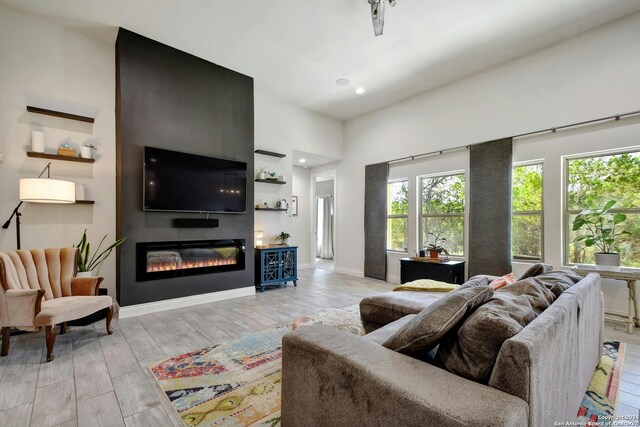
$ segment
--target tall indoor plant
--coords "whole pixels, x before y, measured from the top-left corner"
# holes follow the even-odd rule
[[[585,209],[577,215],[573,222],[572,231],[581,231],[575,240],[584,242],[586,247],[595,247],[598,251],[595,255],[597,268],[604,270],[610,270],[615,271],[619,269],[620,263],[620,256],[617,245],[630,233],[626,231],[621,231],[616,227],[627,219],[626,215],[621,213],[611,213],[610,211],[616,203],[616,200],[610,200],[601,209]]]
[[[91,254],[90,244],[87,238],[87,230],[85,229],[80,241],[77,245],[73,245],[78,249],[78,277],[93,275],[93,271],[101,265],[108,257],[114,249],[123,243],[126,239],[126,237],[118,239],[105,249],[100,252],[101,247],[107,236],[108,235],[104,235],[93,254]]]

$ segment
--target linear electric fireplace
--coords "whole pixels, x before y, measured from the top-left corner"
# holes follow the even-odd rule
[[[245,269],[245,239],[234,239],[232,240],[203,240],[159,242],[138,242],[136,246],[136,281],[144,281],[213,273]]]

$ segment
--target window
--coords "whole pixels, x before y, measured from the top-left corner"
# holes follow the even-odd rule
[[[421,178],[421,202],[420,247],[424,247],[429,243],[433,243],[435,239],[446,238],[446,243],[442,246],[452,255],[464,255],[464,220],[465,198],[465,173],[459,173],[450,175]]]
[[[512,256],[513,260],[530,261],[537,261],[542,260],[543,240],[543,218],[542,197],[543,165],[539,163],[513,167],[512,210]]]
[[[401,251],[406,252],[408,249],[407,238],[408,216],[408,180],[404,179],[388,183],[387,206],[387,250],[396,251]]]
[[[595,246],[588,248],[581,242],[574,241],[580,232],[572,232],[572,223],[578,213],[584,208],[600,208],[609,200],[617,200],[611,213],[624,213],[628,219],[617,226],[617,230],[630,232],[625,241],[618,245],[621,256],[621,265],[632,267],[640,267],[640,151],[622,153],[567,159],[565,165],[566,181],[567,185],[565,195],[565,261],[569,263],[595,264],[594,254],[597,250]]]

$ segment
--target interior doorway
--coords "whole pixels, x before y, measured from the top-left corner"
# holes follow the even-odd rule
[[[332,175],[313,177],[314,192],[314,231],[315,243],[312,247],[315,255],[315,267],[321,269],[334,271],[335,267],[334,261],[335,255],[335,176]]]

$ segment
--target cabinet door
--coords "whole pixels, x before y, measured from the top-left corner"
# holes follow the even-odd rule
[[[282,279],[286,280],[289,279],[296,279],[296,249],[286,249],[281,251],[282,261]]]
[[[401,261],[401,283],[405,283],[420,279],[426,278],[427,274],[425,266],[425,263],[421,262],[413,261]]]
[[[262,250],[262,278],[261,283],[267,283],[277,281],[280,279],[280,251],[276,250]]]

